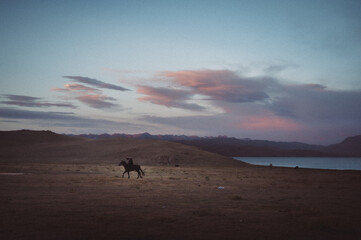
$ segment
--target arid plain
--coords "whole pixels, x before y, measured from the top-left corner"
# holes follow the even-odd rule
[[[48,132],[17,131],[19,132],[1,132],[0,169],[0,239],[361,239],[361,171],[337,171],[264,167],[256,167],[215,154],[202,151],[192,147],[165,141],[125,139],[93,140],[67,137]],[[131,156],[136,164],[140,164],[145,172],[144,178],[136,179],[137,174],[132,171],[130,179],[121,177],[124,169],[117,164],[126,156]]]

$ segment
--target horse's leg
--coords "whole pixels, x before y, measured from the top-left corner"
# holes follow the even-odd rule
[[[130,178],[129,171],[127,172],[128,174],[128,180]]]
[[[145,175],[144,171],[140,168],[140,170],[143,176],[145,176]]]
[[[128,171],[125,170],[122,175],[122,178],[124,178],[124,174]]]
[[[137,179],[139,179],[139,177],[142,178],[142,177],[139,170],[137,170],[138,175]]]

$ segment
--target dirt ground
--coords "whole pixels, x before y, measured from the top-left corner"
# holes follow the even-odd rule
[[[93,164],[0,163],[0,239],[195,239],[361,239],[361,171],[332,171],[248,166],[243,164],[223,167],[213,166],[142,166],[146,174],[143,179],[136,179],[136,173],[132,171],[130,179],[121,177],[124,168],[113,164]]]

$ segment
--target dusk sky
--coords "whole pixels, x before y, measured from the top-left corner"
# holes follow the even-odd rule
[[[73,1],[0,0],[0,130],[32,129],[37,130],[51,130],[58,133],[125,133],[178,134],[206,136],[226,135],[230,137],[301,142],[326,145],[340,142],[347,137],[361,134],[361,0],[314,0],[294,1],[290,0],[182,1],[136,1],[90,1]]]

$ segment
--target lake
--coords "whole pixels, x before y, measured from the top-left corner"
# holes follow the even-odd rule
[[[274,166],[287,167],[291,167],[293,168],[297,166],[301,168],[327,169],[344,170],[361,170],[361,158],[338,158],[316,157],[234,157],[234,159],[240,160],[247,163],[257,165],[268,166],[271,164]]]

